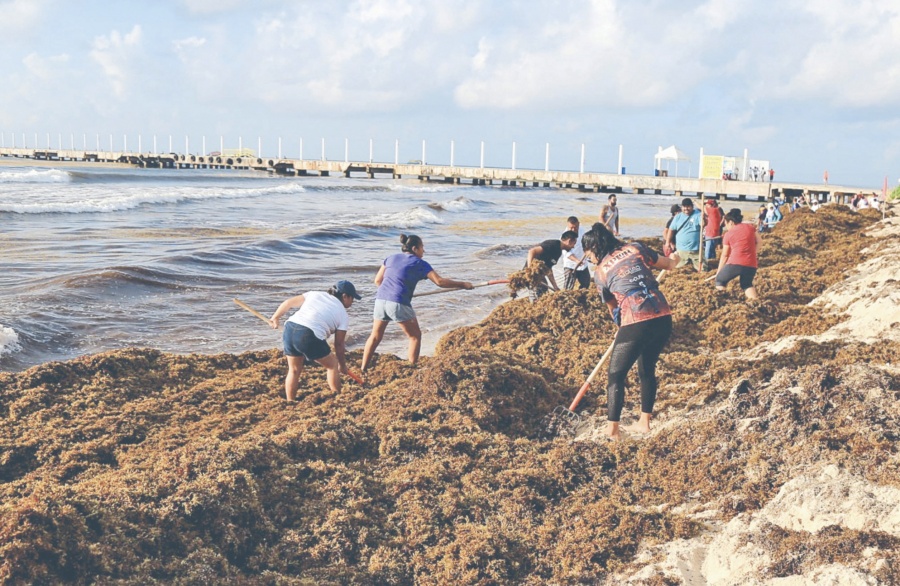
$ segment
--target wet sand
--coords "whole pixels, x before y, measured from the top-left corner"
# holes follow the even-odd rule
[[[595,292],[575,291],[547,295],[532,305],[523,297],[502,305],[480,324],[449,332],[416,369],[391,355],[380,355],[365,389],[350,383],[339,396],[329,391],[321,368],[306,370],[296,404],[282,400],[284,365],[278,350],[237,355],[175,355],[140,349],[111,352],[0,375],[0,496],[0,581],[7,582],[375,584],[769,584],[900,582],[900,458],[896,453],[900,422],[900,296],[897,285],[900,226],[896,217],[827,206],[790,214],[764,239],[756,285],[762,300],[748,304],[734,281],[724,294],[689,269],[668,275],[662,287],[674,309],[675,332],[659,363],[660,390],[652,433],[613,444],[603,439],[605,384],[596,382],[579,409],[585,421],[574,437],[543,437],[542,419],[558,405],[567,405],[612,339],[614,328]],[[634,371],[626,390],[625,425],[640,411]]]

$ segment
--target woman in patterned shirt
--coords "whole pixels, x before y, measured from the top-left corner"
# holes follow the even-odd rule
[[[623,407],[625,382],[628,371],[637,362],[641,388],[641,414],[639,420],[627,429],[640,433],[648,433],[657,391],[655,369],[660,353],[670,337],[672,329],[671,310],[650,268],[672,270],[677,266],[679,258],[676,252],[667,258],[637,242],[625,243],[619,240],[602,224],[597,223],[583,236],[582,243],[588,259],[596,265],[594,277],[599,292],[606,303],[614,320],[619,327],[611,354],[608,375],[608,418],[607,435],[614,440],[620,439],[619,423]]]

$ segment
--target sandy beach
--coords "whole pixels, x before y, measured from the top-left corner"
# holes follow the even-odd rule
[[[829,205],[788,214],[763,241],[757,285],[761,300],[749,304],[735,282],[721,294],[701,275],[685,269],[669,275],[661,287],[674,309],[674,334],[658,365],[660,388],[652,433],[615,443],[603,439],[606,405],[605,376],[595,383],[579,409],[584,421],[573,436],[545,436],[542,421],[556,406],[568,404],[614,336],[614,328],[595,290],[549,294],[534,304],[520,298],[501,305],[479,324],[455,329],[415,369],[390,354],[380,355],[366,387],[348,383],[339,395],[328,390],[322,368],[306,369],[296,404],[282,400],[284,363],[279,349],[238,354],[183,355],[133,348],[40,365],[16,374],[0,374],[0,583],[501,584],[767,585],[900,583],[900,367],[899,218]],[[634,371],[626,390],[625,424],[640,411]],[[359,365],[359,351],[350,356],[351,369]]]

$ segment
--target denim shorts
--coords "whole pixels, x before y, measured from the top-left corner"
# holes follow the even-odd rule
[[[400,323],[412,320],[416,318],[415,312],[411,306],[381,299],[375,299],[373,316],[375,320],[386,321],[392,321]]]
[[[331,349],[327,342],[318,338],[310,328],[289,321],[285,323],[283,336],[284,352],[286,356],[296,357],[303,356],[309,361],[313,361],[326,357],[331,353]]]

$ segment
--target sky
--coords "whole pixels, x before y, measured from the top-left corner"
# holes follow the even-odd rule
[[[900,6],[896,0],[246,0],[68,1],[58,0],[0,0],[0,132],[5,146],[28,144],[74,144],[106,147],[151,150],[154,135],[160,151],[173,150],[207,151],[243,146],[276,157],[280,138],[284,157],[320,158],[323,138],[328,159],[369,160],[392,162],[398,140],[400,162],[421,158],[425,140],[427,163],[461,165],[479,166],[483,140],[486,166],[509,167],[526,168],[543,169],[549,142],[551,170],[579,170],[584,145],[584,171],[611,173],[617,170],[620,144],[627,173],[652,174],[657,148],[674,145],[689,154],[696,177],[700,152],[770,161],[776,180],[819,183],[826,169],[832,184],[875,188],[900,177]]]

